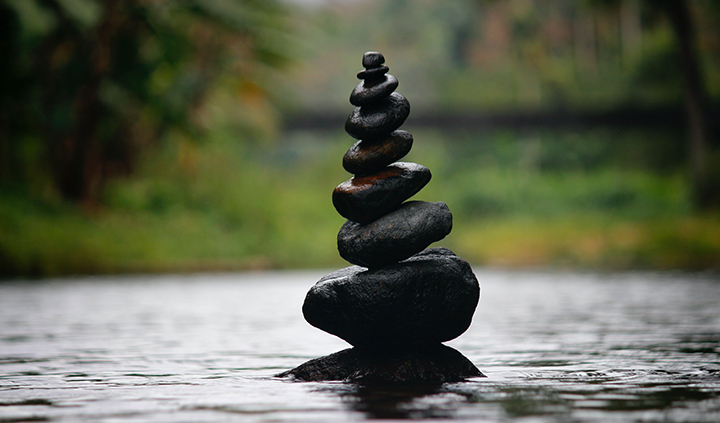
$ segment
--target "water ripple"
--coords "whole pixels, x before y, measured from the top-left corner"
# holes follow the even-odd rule
[[[372,419],[463,420],[552,422],[559,421],[608,422],[619,421],[720,422],[720,315],[716,312],[720,291],[720,281],[703,276],[630,273],[614,275],[491,272],[478,270],[484,295],[470,331],[449,344],[469,357],[488,376],[454,384],[382,386],[341,383],[299,383],[276,379],[272,375],[312,358],[348,347],[345,343],[304,323],[300,309],[306,291],[323,272],[302,272],[83,279],[0,284],[0,422],[54,421],[61,422],[87,422],[343,421]]]

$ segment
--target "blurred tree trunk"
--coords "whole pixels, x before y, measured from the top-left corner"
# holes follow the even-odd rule
[[[70,112],[73,117],[71,126],[61,131],[51,129],[47,140],[55,147],[50,149],[52,166],[59,192],[65,199],[90,204],[97,200],[103,176],[103,145],[98,133],[100,124],[106,112],[103,104],[100,99],[100,89],[108,74],[111,67],[114,38],[124,19],[123,2],[116,0],[107,0],[102,3],[103,7],[101,19],[88,43],[84,43],[80,37],[75,38],[73,49],[86,49],[87,60],[83,62],[84,69],[79,69],[85,80],[71,96]],[[52,73],[53,57],[68,47],[67,42],[60,37],[59,42],[49,46],[50,54],[40,58],[47,72]],[[55,11],[57,16],[67,19],[55,0],[44,0],[45,4]],[[57,107],[57,98],[49,98],[50,107]],[[47,91],[51,96],[57,95],[57,91],[51,89]]]
[[[16,65],[18,57],[18,42],[20,27],[18,17],[10,7],[0,2],[0,57],[3,61],[0,71],[0,183],[13,179],[14,175],[20,173],[17,154],[17,142],[12,137],[12,128],[18,118],[16,96],[17,98],[17,85]]]
[[[695,207],[701,210],[720,205],[720,190],[712,184],[708,169],[708,153],[709,145],[708,114],[709,108],[699,64],[699,56],[696,46],[696,35],[687,0],[665,0],[658,3],[664,10],[671,23],[676,34],[681,61],[680,65],[685,85],[685,108],[688,136],[688,153],[691,176],[692,201]]]
[[[277,69],[289,63],[286,10],[277,0],[188,0],[180,1],[112,0],[72,1],[58,0],[0,1],[0,189],[11,185],[32,189],[52,183],[61,198],[89,206],[100,204],[103,186],[113,177],[130,174],[144,151],[171,132],[180,133],[189,139],[201,135],[205,127],[202,119],[207,97],[219,83],[231,88],[244,81],[258,82],[265,79],[264,70]]]

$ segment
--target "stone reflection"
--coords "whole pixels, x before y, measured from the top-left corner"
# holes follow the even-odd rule
[[[352,410],[364,413],[367,418],[374,419],[406,419],[449,418],[455,417],[459,403],[466,399],[443,388],[442,384],[360,384],[339,393],[346,406]]]

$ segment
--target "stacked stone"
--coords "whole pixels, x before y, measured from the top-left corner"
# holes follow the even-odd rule
[[[335,187],[332,197],[334,207],[347,220],[338,233],[338,249],[341,256],[354,265],[326,275],[308,293],[303,306],[303,314],[309,323],[350,343],[355,348],[311,361],[285,374],[306,380],[378,378],[382,380],[454,380],[481,375],[477,368],[458,352],[441,344],[460,335],[469,327],[479,299],[479,285],[468,263],[445,248],[426,248],[432,243],[444,238],[452,230],[452,215],[444,202],[407,201],[424,187],[432,178],[429,169],[419,164],[399,161],[412,149],[413,137],[409,132],[398,129],[409,115],[410,105],[406,98],[397,92],[398,80],[389,73],[382,54],[368,51],[363,58],[364,70],[358,73],[359,83],[350,96],[350,102],[357,107],[346,121],[345,130],[358,140],[343,157],[343,167],[355,176]]]
[[[397,162],[409,152],[414,139],[409,132],[398,129],[409,115],[410,107],[408,100],[396,91],[398,80],[389,74],[382,55],[376,52],[367,52],[363,58],[363,65],[366,69],[358,73],[358,78],[362,79],[350,96],[350,102],[357,106],[346,122],[345,129],[353,137],[360,140],[348,150],[343,159],[343,167],[355,176],[337,186],[332,195],[333,204],[339,213],[348,220],[342,227],[338,235],[338,248],[341,256],[351,263],[370,268],[379,268],[407,258],[425,249],[429,244],[445,237],[452,229],[452,215],[444,203],[404,202],[422,189],[431,179],[430,169],[416,163]]]

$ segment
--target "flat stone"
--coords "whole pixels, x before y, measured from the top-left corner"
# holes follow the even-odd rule
[[[347,151],[343,158],[343,166],[346,171],[355,174],[368,174],[376,172],[404,157],[411,150],[413,142],[413,137],[409,132],[402,130],[395,130],[387,138],[381,141],[358,141]]]
[[[358,72],[357,77],[359,79],[379,79],[390,70],[388,66],[382,65],[382,66],[375,68],[366,69]]]
[[[397,92],[394,92],[386,98],[376,103],[369,105],[356,108],[346,121],[345,128],[346,132],[357,139],[375,139],[384,137],[401,126],[410,114],[410,105],[407,99]]]
[[[381,53],[374,51],[369,51],[364,53],[363,57],[362,62],[363,67],[368,68],[375,68],[379,67],[385,63],[385,58]]]
[[[431,173],[427,167],[414,163],[397,162],[386,167],[374,174],[356,176],[338,185],[333,192],[332,201],[338,213],[347,219],[362,223],[369,223],[396,209],[406,200],[422,189],[431,180]]]
[[[359,83],[352,92],[350,98],[350,103],[356,106],[361,106],[368,105],[381,100],[389,96],[398,86],[399,82],[393,75],[387,74],[380,79],[374,80],[365,80]]]
[[[381,268],[372,270],[359,266],[353,266],[330,273],[319,280],[308,292],[302,309],[305,318],[311,325],[341,338],[356,347],[392,349],[435,344],[453,339],[465,332],[470,325],[479,300],[480,286],[469,264],[446,248],[432,248],[399,263]]]
[[[276,377],[289,378],[302,381],[341,381],[371,383],[406,383],[433,382],[437,383],[458,382],[474,377],[485,377],[474,364],[458,351],[445,345],[440,344],[416,350],[389,351],[382,353],[355,348],[346,349],[333,354],[308,361],[293,369],[276,375]]]
[[[408,201],[392,212],[387,214],[368,224],[363,224],[350,220],[346,221],[341,228],[337,237],[338,250],[341,256],[350,263],[370,268],[377,268],[396,263],[420,252],[432,243],[440,240],[450,233],[452,226],[452,216],[446,204],[442,202],[431,203],[420,201]]]

